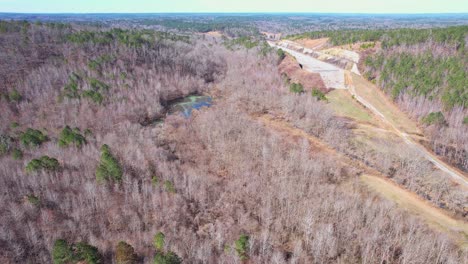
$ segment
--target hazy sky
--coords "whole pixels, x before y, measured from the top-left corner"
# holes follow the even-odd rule
[[[320,12],[343,13],[468,13],[468,0],[280,0],[166,0],[0,0],[0,12],[37,12],[58,13],[62,12],[75,13],[105,13],[120,12],[137,13],[190,12]]]

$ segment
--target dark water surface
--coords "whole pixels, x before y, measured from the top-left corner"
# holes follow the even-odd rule
[[[193,109],[198,110],[203,107],[210,107],[212,104],[212,99],[210,96],[198,95],[191,95],[180,99],[178,99],[170,103],[168,107],[168,113],[172,114],[176,113],[180,113],[182,114],[186,117],[190,117]]]

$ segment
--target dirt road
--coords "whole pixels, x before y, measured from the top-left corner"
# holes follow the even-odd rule
[[[425,158],[435,165],[439,169],[443,171],[447,174],[453,179],[457,182],[464,185],[464,186],[468,187],[468,181],[466,177],[460,172],[456,169],[447,164],[430,152],[424,147],[418,143],[415,142],[410,135],[400,129],[376,107],[367,100],[357,92],[353,83],[353,78],[349,78],[350,72],[345,72],[346,85],[350,93],[361,103],[367,108],[371,110],[381,120],[392,127],[396,134],[402,138],[406,144],[416,150]],[[358,78],[363,78],[359,76]]]
[[[468,223],[454,218],[446,214],[442,209],[435,207],[426,201],[422,199],[413,193],[406,190],[391,181],[384,178],[371,175],[361,175],[361,181],[387,199],[394,202],[411,213],[420,217],[426,221],[430,226],[437,230],[447,233],[463,248],[468,248]]]
[[[310,56],[294,50],[284,47],[280,47],[273,43],[274,42],[269,42],[269,44],[275,47],[279,47],[290,54],[295,57],[298,63],[302,65],[303,69],[316,73],[320,74],[327,88],[346,89],[345,85],[344,74],[344,70],[337,67],[328,63],[324,62]]]

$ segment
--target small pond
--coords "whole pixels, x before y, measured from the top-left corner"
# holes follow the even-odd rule
[[[168,113],[171,114],[177,113],[181,113],[186,117],[190,117],[193,109],[197,110],[203,107],[210,107],[212,104],[212,99],[210,96],[200,95],[189,95],[189,96],[182,98],[174,100],[175,101],[168,102]]]
[[[212,104],[212,99],[210,96],[202,95],[191,95],[179,98],[171,101],[167,101],[164,105],[165,109],[164,113],[169,115],[176,114],[182,114],[185,118],[189,118],[192,114],[192,110],[197,110],[203,107],[210,107]],[[160,115],[150,117],[146,117],[142,118],[139,122],[142,126],[155,125],[160,125],[164,123],[164,116]]]

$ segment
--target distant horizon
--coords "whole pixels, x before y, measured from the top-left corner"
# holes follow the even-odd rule
[[[361,12],[363,13],[355,12],[348,13],[346,12],[8,12],[0,11],[0,14],[11,14],[26,15],[30,14],[39,15],[43,14],[46,15],[83,15],[94,14],[98,15],[103,14],[103,15],[112,14],[144,14],[149,15],[153,14],[157,15],[170,14],[246,14],[244,15],[253,14],[285,14],[305,15],[312,14],[341,15],[468,15],[468,12],[443,12],[413,13],[378,13],[380,12],[373,13]]]
[[[378,0],[335,0],[331,1],[311,0],[289,0],[285,2],[266,0],[240,0],[236,1],[228,0],[173,0],[169,1],[159,0],[123,0],[103,1],[86,0],[74,1],[52,0],[0,0],[0,13],[36,14],[103,14],[107,13],[114,14],[153,13],[276,13],[305,13],[310,13],[347,14],[468,14],[468,1],[450,0],[394,0],[390,1]]]

